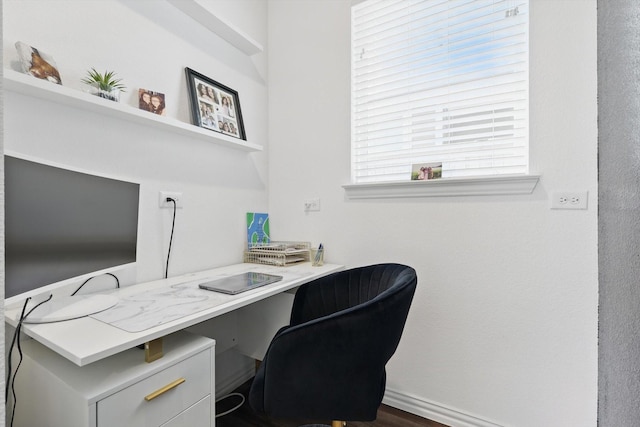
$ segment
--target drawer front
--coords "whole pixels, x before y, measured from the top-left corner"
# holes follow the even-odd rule
[[[213,427],[213,423],[211,423],[211,398],[209,395],[177,416],[161,426],[162,427]]]
[[[206,397],[212,395],[212,374],[211,370],[213,354],[211,350],[207,350],[169,367],[98,402],[97,407],[98,427],[155,427],[163,424]]]

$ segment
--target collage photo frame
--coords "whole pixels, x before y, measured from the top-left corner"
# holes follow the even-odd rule
[[[241,139],[246,140],[238,93],[234,90],[189,68],[185,68],[191,104],[193,124],[200,127]]]

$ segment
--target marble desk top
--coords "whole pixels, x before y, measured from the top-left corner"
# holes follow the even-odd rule
[[[234,296],[221,293],[203,290],[198,287],[203,282],[237,274],[239,273],[234,273],[210,275],[207,279],[189,280],[166,287],[142,291],[131,295],[125,294],[119,297],[119,303],[110,309],[91,315],[90,317],[129,332],[140,332],[184,317],[225,303],[232,300]],[[312,274],[308,272],[287,272],[280,270],[276,270],[271,273],[283,276],[283,281],[287,282],[300,280]],[[250,267],[247,271],[258,271],[265,272],[263,268]],[[258,292],[258,288],[245,292]]]
[[[38,324],[23,324],[21,331],[79,366],[85,365],[147,342],[167,335],[299,286],[315,279],[343,269],[343,265],[325,264],[320,267],[314,267],[308,262],[285,267],[277,267],[243,263],[125,287],[113,292],[120,301],[113,308],[97,314],[76,319],[52,323]],[[229,295],[198,289],[199,283],[228,275],[238,274],[253,271],[282,275],[284,280],[235,295]],[[19,308],[6,310],[5,321],[14,326]]]

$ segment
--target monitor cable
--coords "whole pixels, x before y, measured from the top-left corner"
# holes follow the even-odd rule
[[[230,409],[226,411],[221,413],[217,413],[215,416],[216,418],[221,417],[233,412],[238,409],[244,404],[245,400],[245,398],[243,394],[236,392],[222,396],[214,401],[217,403],[227,398],[234,396],[238,396],[241,398],[240,403]]]
[[[169,263],[171,251],[173,237],[175,226],[176,213],[177,209],[177,204],[175,199],[168,197],[167,197],[165,202],[169,202],[173,203],[173,217],[170,237],[168,250],[165,271],[165,278],[168,278]]]
[[[79,290],[88,282],[98,276],[92,276],[85,280],[71,295],[72,296],[76,295]],[[103,273],[106,275],[112,276],[116,281],[116,288],[120,288],[120,283],[118,277],[111,273]]]
[[[5,402],[8,402],[9,388],[11,388],[12,396],[12,405],[10,426],[12,427],[15,416],[15,412],[17,403],[17,398],[15,390],[15,380],[19,369],[23,359],[23,355],[21,347],[20,336],[22,325],[25,319],[36,309],[41,305],[51,300],[53,295],[51,293],[48,298],[38,303],[25,314],[26,308],[31,298],[30,296],[25,300],[18,323],[15,329],[12,341],[7,358],[7,378],[5,386]],[[14,347],[16,345],[19,355],[19,361],[12,376],[12,355]]]

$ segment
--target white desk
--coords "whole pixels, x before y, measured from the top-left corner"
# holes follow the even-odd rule
[[[250,326],[257,322],[242,308],[259,301],[268,305],[276,298],[289,297],[281,294],[312,280],[342,269],[340,265],[313,267],[308,262],[287,267],[276,267],[253,264],[239,264],[140,284],[113,291],[120,301],[106,318],[87,317],[48,324],[23,324],[23,331],[35,339],[23,343],[24,361],[15,383],[18,397],[15,426],[20,427],[43,425],[50,427],[135,427],[143,425],[151,427],[206,426],[215,427],[215,340],[181,331],[231,312]],[[283,276],[282,281],[235,295],[228,295],[197,289],[197,283],[248,271],[271,273]],[[144,352],[134,347],[163,336],[165,356],[151,363],[144,363]],[[21,306],[5,311],[6,322],[14,325]],[[265,315],[279,317],[284,308],[272,309]],[[125,319],[124,323],[113,323],[114,313]],[[39,402],[37,412],[27,403],[33,401]],[[138,332],[127,332],[127,330],[144,328]]]
[[[215,294],[209,306],[196,312],[139,332],[128,332],[90,317],[83,318],[48,324],[23,324],[23,332],[80,367],[116,354],[136,346],[197,324],[299,286],[312,280],[342,269],[341,265],[329,264],[319,267],[312,267],[308,262],[285,267],[276,267],[254,264],[240,264],[194,273],[183,275],[122,288],[113,293],[120,298],[125,298],[139,293],[156,291],[160,293],[173,286],[183,283],[201,280],[205,281],[217,277],[251,271],[270,273],[285,276],[282,281],[235,295]],[[20,307],[5,311],[5,320],[16,327],[14,319],[19,315]],[[214,294],[209,291],[199,290],[203,293]]]

